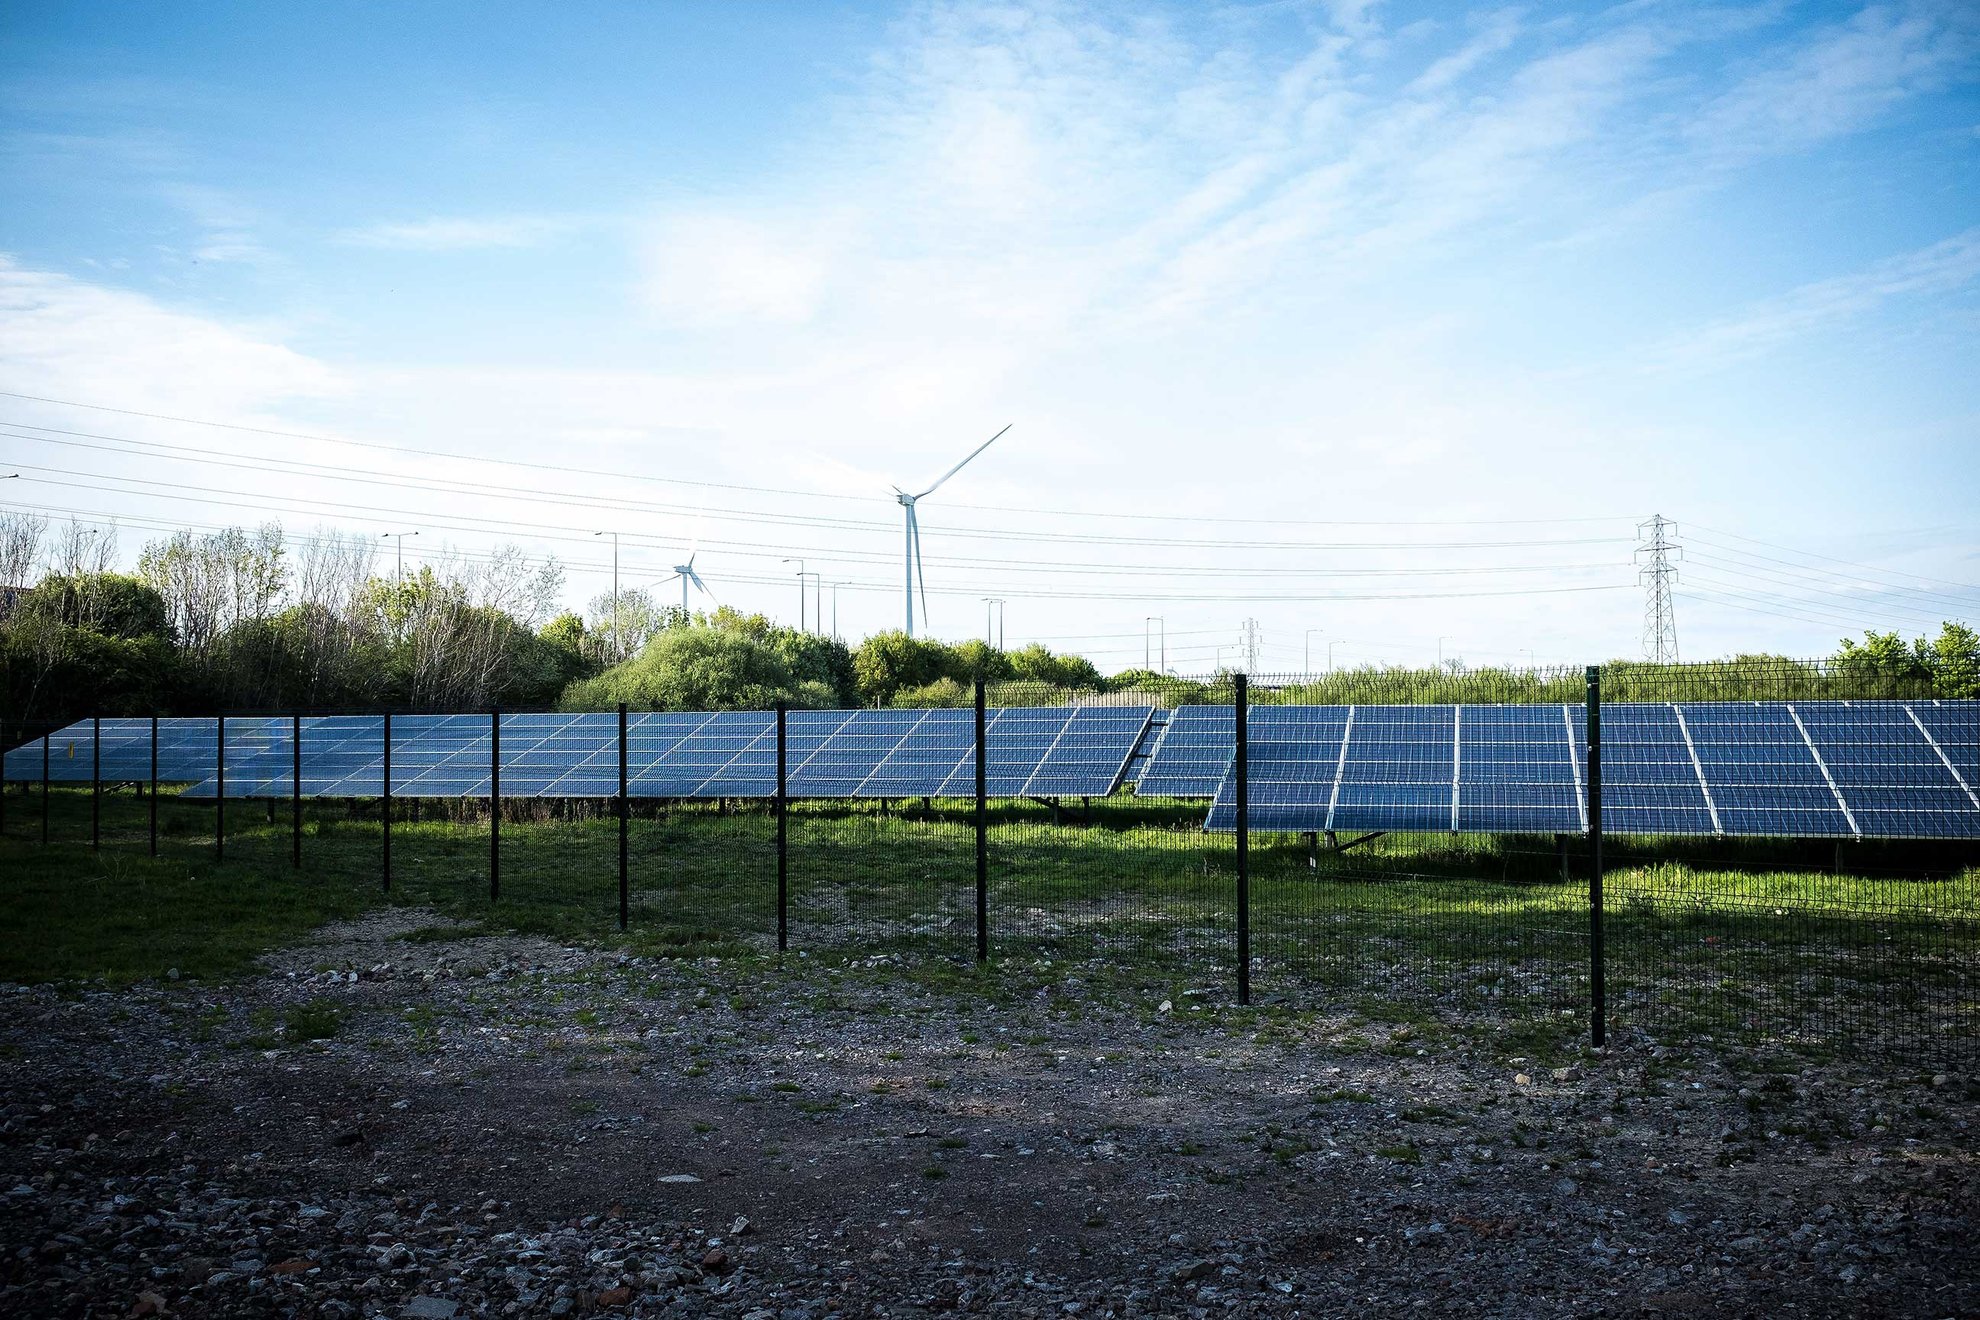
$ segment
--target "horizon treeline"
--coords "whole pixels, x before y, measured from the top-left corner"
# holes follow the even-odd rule
[[[133,573],[116,572],[115,531],[0,513],[0,583],[13,585],[0,600],[0,713],[10,721],[59,723],[90,715],[387,707],[412,710],[512,708],[606,709],[621,702],[642,709],[762,708],[783,700],[797,707],[967,706],[980,679],[992,705],[1104,699],[1166,705],[1230,702],[1231,675],[1193,680],[1136,668],[1106,677],[1087,659],[1035,645],[1004,651],[977,640],[953,643],[882,631],[854,646],[725,607],[694,615],[637,589],[593,598],[584,612],[552,612],[564,584],[560,565],[511,547],[380,573],[373,540],[324,532],[290,543],[278,525],[173,534],[145,544]],[[1756,654],[1696,665],[1613,661],[1603,667],[1604,700],[1715,700],[1844,697],[1980,698],[1980,636],[1961,622],[1947,622],[1932,640],[1869,632],[1817,662]],[[1276,703],[1581,702],[1586,692],[1580,669],[1472,668],[1456,662],[1435,667],[1363,666],[1318,676],[1252,676],[1256,701]]]

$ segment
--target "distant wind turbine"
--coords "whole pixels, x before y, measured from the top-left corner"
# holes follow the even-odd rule
[[[694,569],[695,554],[691,553],[686,563],[674,567],[675,576],[680,580],[682,588],[682,614],[687,615],[689,611],[689,591],[690,585],[709,598],[709,600],[719,606],[720,602]]]
[[[1009,423],[947,471],[930,486],[917,494],[910,494],[894,486],[898,501],[905,509],[905,605],[906,635],[913,638],[915,626],[914,599],[916,583],[920,582],[924,620],[928,613],[925,592],[925,576],[922,572],[916,504],[918,500],[931,494],[1010,429]]]

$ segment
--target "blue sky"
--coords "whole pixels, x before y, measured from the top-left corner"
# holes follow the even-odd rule
[[[506,539],[564,559],[573,604],[609,585],[591,530],[620,531],[626,583],[659,582],[690,545],[723,600],[794,616],[791,554],[837,582],[843,632],[899,622],[897,482],[917,489],[1006,421],[1013,431],[923,507],[933,629],[950,637],[980,631],[986,594],[1007,598],[1007,634],[1139,663],[1146,615],[1165,618],[1177,668],[1232,661],[1241,620],[1261,621],[1265,668],[1298,667],[1312,634],[1342,662],[1602,658],[1639,652],[1642,603],[1630,552],[1640,518],[1675,517],[1687,552],[1678,621],[1685,654],[1828,651],[1842,632],[1980,615],[1980,298],[1980,17],[1968,3],[1867,6],[948,6],[11,6],[0,24],[0,390],[52,399],[364,442],[378,449],[0,398],[0,451],[13,501],[118,520],[126,560],[163,525],[279,518],[293,532],[420,525],[419,554],[477,556]]]

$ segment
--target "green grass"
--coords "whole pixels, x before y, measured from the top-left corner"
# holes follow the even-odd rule
[[[511,931],[683,957],[762,957],[775,951],[775,822],[759,807],[723,812],[709,804],[638,813],[631,826],[631,929],[618,932],[616,823],[583,804],[532,805],[503,824],[500,898],[490,901],[488,825],[477,804],[428,803],[393,826],[393,888],[382,890],[376,804],[309,803],[301,871],[291,869],[288,811],[230,802],[225,863],[213,861],[212,806],[160,800],[161,856],[145,857],[146,802],[119,791],[102,798],[103,849],[89,850],[90,795],[61,789],[51,796],[51,847],[39,846],[39,799],[12,794],[0,850],[0,978],[22,982],[234,976],[323,923],[397,905],[437,914],[401,937],[420,943]],[[799,804],[791,811],[788,852],[791,950],[1008,1003],[1078,972],[1081,990],[1052,1002],[1063,1012],[1092,1001],[1174,1005],[1174,1019],[1209,1020],[1230,1010],[1235,942],[1233,840],[1200,832],[1201,806],[1125,799],[1098,802],[1083,824],[1030,801],[994,804],[989,845],[992,968],[973,970],[975,847],[965,803],[889,812],[876,804]],[[1685,1033],[1757,1032],[1804,1043],[1821,1035],[1821,1020],[1940,1034],[1972,1021],[1980,946],[1980,874],[1942,847],[1852,844],[1844,860],[1865,869],[1834,874],[1832,845],[1614,840],[1608,882],[1609,995],[1617,1019]],[[1306,1027],[1269,1009],[1331,1008],[1369,1045],[1403,1055],[1448,1044],[1451,1008],[1493,1020],[1489,1043],[1502,1054],[1547,1057],[1573,1048],[1586,1030],[1588,944],[1585,879],[1562,880],[1550,839],[1386,835],[1345,854],[1310,850],[1298,836],[1259,834],[1252,842],[1253,980],[1265,1033],[1291,1042]]]

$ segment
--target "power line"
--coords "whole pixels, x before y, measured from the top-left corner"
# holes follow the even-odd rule
[[[37,433],[12,437],[63,447],[127,454],[131,452],[85,442],[96,439],[130,447],[178,451],[168,460],[278,475],[301,472],[324,479],[410,490],[513,499],[530,503],[558,504],[602,511],[647,514],[658,513],[730,521],[892,533],[892,526],[884,522],[610,499],[577,492],[555,491],[441,479],[421,479],[262,456],[186,457],[182,454],[214,455],[217,451],[1,421],[0,427],[81,437],[64,440]],[[932,524],[930,530],[945,535],[981,539],[1123,546],[1282,551],[1402,551],[1496,549],[1622,544],[1621,537],[1593,537],[1483,541],[1313,542],[1214,540],[1167,537],[1132,537]]]
[[[1805,558],[1817,559],[1855,569],[1869,575],[1888,574],[1893,571],[1812,552],[1799,550],[1735,533],[1707,527],[1693,523],[1694,532],[1703,531]],[[1906,575],[1914,577],[1919,582],[1951,587],[1960,592],[1980,593],[1980,585],[1926,577],[1922,575]],[[1917,590],[1921,588],[1900,586],[1896,590]],[[1776,559],[1776,563],[1788,563]]]
[[[648,473],[578,468],[503,458],[490,455],[397,446],[340,437],[137,410],[2,390],[0,397],[266,436],[342,445],[418,458],[484,463],[548,472],[673,485],[865,503],[873,497],[658,476]],[[1241,525],[1406,527],[1413,526],[1523,526],[1621,522],[1621,517],[1590,515],[1529,519],[1363,520],[1309,520],[1190,514],[1108,513],[1082,509],[1029,508],[997,505],[949,504],[951,508],[1070,517]]]
[[[1442,577],[1534,572],[1588,572],[1613,570],[1613,564],[1593,563],[1471,566],[1467,567],[1318,569],[1304,568],[1213,568],[1057,560],[1047,561],[956,556],[929,556],[929,561],[966,571],[976,569],[1078,574],[1097,572],[1128,576],[1285,577]],[[556,539],[582,539],[593,534],[585,527],[465,514],[443,515],[379,506],[288,496],[306,503],[398,518],[429,519],[446,516]],[[26,470],[84,479],[83,483],[31,480],[148,497],[171,498],[87,483],[109,481],[174,490],[206,491],[212,488],[154,478],[122,475],[104,477],[97,473],[22,463]],[[705,541],[701,544],[727,547],[738,553],[766,557],[796,551],[854,562],[889,563],[892,556],[881,552],[810,545],[765,546],[758,542]],[[654,545],[673,545],[672,539],[625,532],[626,538]],[[423,489],[417,486],[386,482],[390,488]],[[257,491],[228,492],[263,498]]]

